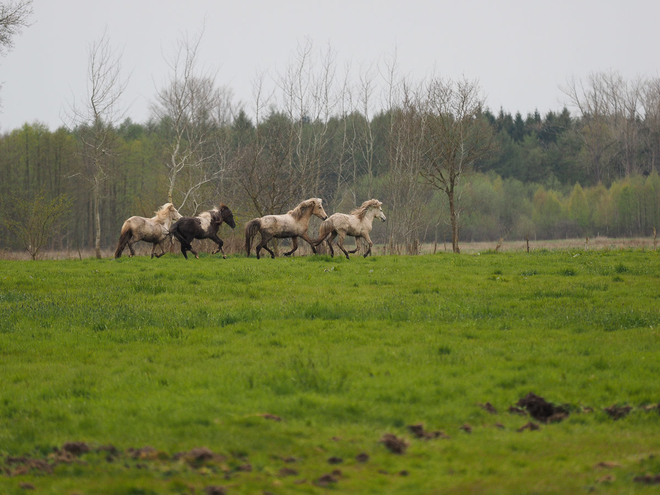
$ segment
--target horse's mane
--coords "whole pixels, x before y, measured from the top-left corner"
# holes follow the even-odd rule
[[[158,211],[155,212],[157,218],[162,219],[168,216],[169,214],[170,209],[173,205],[174,204],[168,202],[161,206]]]
[[[380,205],[380,201],[376,199],[372,199],[366,201],[359,207],[353,210],[350,214],[357,217],[359,220],[363,220],[368,210],[373,207],[377,207]]]
[[[287,212],[289,215],[293,216],[296,220],[300,220],[303,216],[304,213],[307,208],[314,206],[317,202],[322,201],[318,198],[312,198],[302,202],[293,209]]]

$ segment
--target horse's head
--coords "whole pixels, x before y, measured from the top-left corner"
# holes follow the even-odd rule
[[[160,222],[165,222],[169,220],[171,222],[175,222],[182,217],[172,203],[166,203],[156,212],[157,218],[158,216]]]
[[[178,220],[183,217],[182,216],[174,206],[172,203],[168,203],[168,210],[170,217],[173,222]]]
[[[320,198],[315,198],[311,201],[313,201],[313,207],[312,214],[316,216],[322,220],[324,220],[328,218],[328,216],[324,210],[322,204],[322,199]]]
[[[236,225],[233,214],[227,205],[221,204],[219,210],[221,218],[220,223],[224,222],[223,221],[233,229]]]
[[[386,221],[386,217],[382,209],[382,202],[381,202],[377,200],[372,200],[375,202],[376,216],[382,220],[383,222]]]

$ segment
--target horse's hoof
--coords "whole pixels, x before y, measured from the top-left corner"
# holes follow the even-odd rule
[[[195,259],[199,259],[199,256],[197,255],[195,255]]]
[[[228,257],[225,255],[223,255],[223,259],[226,259]]]

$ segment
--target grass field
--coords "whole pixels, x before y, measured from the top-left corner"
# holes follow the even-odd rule
[[[655,492],[660,473],[660,334],[660,257],[657,252],[638,250],[576,250],[356,258],[349,260],[319,256],[269,259],[204,257],[186,261],[180,256],[112,260],[0,261],[0,493],[24,493],[33,486],[37,493],[119,494],[186,493],[618,493]],[[546,400],[537,408],[516,404],[530,392]],[[408,426],[422,423],[427,437],[418,438]]]

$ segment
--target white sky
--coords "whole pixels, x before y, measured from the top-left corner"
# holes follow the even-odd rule
[[[123,68],[131,74],[125,101],[131,104],[128,114],[136,122],[147,121],[149,103],[169,73],[162,54],[172,53],[173,44],[183,33],[194,34],[207,22],[199,60],[207,67],[218,69],[217,83],[231,87],[237,99],[250,103],[254,76],[265,69],[272,73],[285,69],[296,49],[309,38],[320,51],[329,45],[336,53],[339,68],[350,62],[355,74],[368,65],[381,63],[396,51],[400,71],[419,81],[431,73],[450,78],[478,79],[492,111],[522,112],[560,110],[566,99],[559,89],[570,77],[583,78],[593,71],[615,70],[631,80],[638,76],[660,77],[660,1],[656,0],[450,0],[336,0],[319,2],[311,0],[34,0],[33,24],[15,39],[15,49],[0,60],[1,133],[38,120],[53,130],[63,124],[64,112],[70,103],[85,94],[88,46],[100,37],[106,28],[112,45],[123,50]]]

